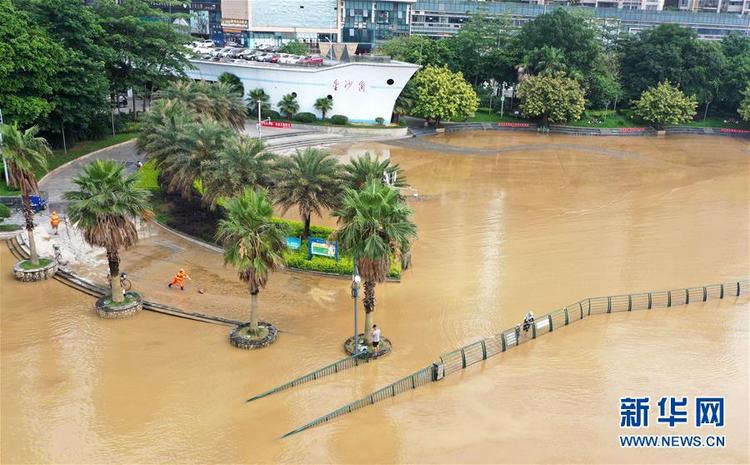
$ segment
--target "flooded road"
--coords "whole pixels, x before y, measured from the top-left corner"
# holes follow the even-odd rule
[[[750,143],[730,138],[590,138],[511,133],[461,133],[416,140],[411,146],[372,144],[336,148],[342,159],[368,151],[388,156],[403,167],[421,199],[410,200],[420,232],[413,249],[413,265],[400,282],[378,285],[375,321],[394,344],[394,352],[385,359],[245,406],[243,399],[342,357],[341,343],[351,332],[351,300],[347,281],[293,273],[275,273],[260,297],[261,318],[275,322],[283,332],[275,345],[261,351],[241,352],[227,344],[228,328],[185,321],[145,312],[128,321],[103,321],[92,312],[90,299],[55,282],[24,286],[11,280],[9,252],[2,250],[0,369],[2,412],[1,458],[2,463],[80,462],[494,462],[720,463],[748,461],[748,300],[712,302],[680,309],[594,317],[454,376],[286,440],[279,435],[428,364],[441,353],[514,325],[530,307],[540,314],[586,296],[704,284],[744,277],[750,273]],[[152,227],[152,236],[123,254],[123,267],[149,300],[245,320],[250,306],[246,291],[216,253]],[[727,446],[724,450],[622,451],[616,444],[619,396],[638,395],[726,395],[728,405]],[[185,292],[165,288],[177,268],[186,267],[193,278]]]

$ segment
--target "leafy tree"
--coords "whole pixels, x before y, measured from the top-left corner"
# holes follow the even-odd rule
[[[402,36],[396,37],[379,44],[376,53],[380,55],[386,55],[396,60],[419,64],[423,66],[451,66],[455,65],[454,53],[449,44],[449,40],[435,40],[422,36],[412,35],[410,36]]]
[[[584,102],[583,92],[577,81],[562,74],[548,75],[529,76],[521,83],[518,94],[522,101],[521,108],[524,117],[541,120],[542,124],[546,126],[550,123],[561,123],[579,118],[584,110]]]
[[[96,120],[109,123],[109,84],[105,71],[104,64],[115,52],[106,45],[104,30],[100,25],[100,20],[93,10],[82,2],[73,2],[66,0],[18,0],[18,4],[31,15],[34,20],[45,28],[50,38],[65,48],[59,62],[60,71],[46,77],[54,89],[49,99],[54,108],[46,119],[39,124],[41,129],[45,134],[57,136],[58,140],[64,127],[66,139],[70,142],[88,136],[96,137],[100,134],[92,128],[106,126],[102,124],[96,124]]]
[[[184,128],[197,120],[197,115],[182,102],[177,100],[161,99],[156,101],[144,115],[141,120],[141,130],[137,140],[137,146],[140,151],[144,152],[149,160],[153,160],[158,168],[162,169],[167,159],[182,150],[189,138]]]
[[[295,95],[291,94],[285,94],[282,98],[277,104],[278,107],[281,113],[285,115],[289,120],[299,109],[299,103],[298,103]]]
[[[266,188],[271,187],[272,163],[276,158],[274,154],[268,151],[263,143],[256,139],[242,136],[229,139],[223,149],[219,151],[215,159],[206,160],[201,167],[201,173],[204,190],[202,201],[213,208],[220,199],[230,197],[242,193],[244,188]]]
[[[545,45],[540,48],[535,48],[527,52],[523,60],[523,67],[526,72],[533,74],[555,74],[559,72],[564,72],[566,68],[566,59],[563,51],[558,48]]]
[[[744,121],[750,122],[750,83],[743,92],[744,98],[739,105],[738,112]]]
[[[55,89],[53,78],[59,74],[61,63],[65,55],[63,47],[49,37],[45,30],[34,23],[27,13],[17,10],[11,0],[0,0],[0,108],[6,121],[15,121],[24,128],[44,119],[52,110],[54,106],[50,99]]]
[[[308,46],[302,42],[297,40],[293,40],[281,46],[279,50],[281,53],[285,53],[295,55],[307,55],[310,51]]]
[[[84,240],[91,245],[105,248],[107,255],[111,284],[111,299],[115,302],[123,302],[123,296],[121,287],[119,266],[120,262],[119,250],[128,248],[138,241],[138,233],[132,218],[152,218],[153,214],[148,205],[149,192],[138,187],[139,173],[125,174],[125,164],[108,160],[96,160],[83,168],[81,173],[73,181],[78,190],[64,193],[64,198],[70,202],[67,208],[69,217],[74,224],[83,231]]]
[[[222,82],[212,83],[205,81],[178,81],[157,92],[156,98],[178,100],[182,102],[196,114],[198,118],[207,117],[238,130],[244,129],[247,110],[241,97],[231,85]]]
[[[314,108],[321,112],[322,116],[322,119],[325,119],[326,113],[332,109],[333,105],[333,100],[326,97],[322,97],[315,100]]]
[[[413,80],[409,80],[402,90],[394,105],[394,117],[395,122],[398,122],[401,116],[410,114],[414,107],[416,101],[418,97],[417,96],[416,88]]]
[[[234,74],[226,72],[223,73],[218,76],[218,82],[226,84],[233,88],[241,97],[244,97],[244,86],[240,78]]]
[[[368,151],[362,156],[351,159],[350,163],[344,166],[346,184],[351,188],[356,190],[361,189],[370,181],[374,180],[383,183],[386,172],[391,180],[391,187],[407,187],[406,177],[400,165],[396,164],[391,165],[391,161],[388,157],[381,161],[377,155],[374,159]]]
[[[449,42],[456,64],[455,70],[461,71],[469,82],[476,86],[482,81],[492,78],[506,78],[508,69],[502,71],[502,66],[498,67],[498,64],[509,63],[502,53],[496,52],[504,50],[509,43],[512,24],[509,18],[492,16],[482,13],[470,17],[468,21],[464,23],[459,31]]]
[[[646,90],[637,101],[634,102],[634,113],[645,121],[651,123],[658,129],[662,129],[666,125],[675,125],[688,121],[695,115],[696,111],[697,102],[694,96],[687,96],[677,87],[671,85],[668,80],[660,83],[655,87]]]
[[[313,148],[306,148],[302,152],[298,151],[290,157],[280,158],[277,164],[273,197],[284,213],[295,204],[298,208],[300,215],[304,224],[303,239],[308,239],[312,212],[322,217],[323,209],[331,209],[336,207],[340,191],[339,173],[340,169],[336,160],[328,152]]]
[[[395,190],[375,180],[371,180],[360,190],[346,189],[341,206],[333,215],[337,217],[339,229],[334,233],[342,248],[355,257],[359,273],[364,283],[364,294],[363,305],[366,316],[365,323],[365,339],[370,342],[373,314],[375,307],[375,290],[376,284],[386,279],[391,258],[400,259],[401,254],[410,249],[410,245],[416,236],[416,226],[412,220],[412,211]]]
[[[475,91],[464,79],[461,72],[454,73],[446,68],[439,68],[428,66],[417,73],[413,79],[416,90],[416,100],[412,109],[414,115],[433,120],[438,124],[442,120],[450,119],[458,117],[467,117],[473,115],[478,106],[478,99]]]
[[[258,294],[268,281],[269,273],[285,266],[283,255],[286,245],[286,226],[273,221],[273,207],[265,192],[246,189],[241,195],[229,199],[225,204],[226,218],[220,220],[217,228],[216,239],[224,245],[224,263],[233,265],[238,271],[239,279],[247,284],[251,298],[251,311],[249,329],[251,334],[258,334]]]
[[[38,263],[39,259],[37,252],[34,234],[34,213],[31,206],[30,196],[39,190],[34,172],[38,170],[46,170],[47,164],[47,159],[52,153],[46,140],[37,136],[38,128],[34,126],[21,132],[16,123],[9,125],[5,124],[0,127],[3,142],[0,146],[1,152],[7,163],[9,171],[9,180],[11,185],[20,188],[22,201],[22,208],[25,220],[25,226],[29,237],[30,259],[31,263]]]
[[[717,98],[718,103],[723,110],[729,112],[733,112],[739,105],[742,98],[742,91],[750,80],[750,37],[744,36],[737,34],[729,34],[722,39],[721,44],[721,48],[726,61],[726,65],[722,76],[716,76],[720,81],[720,86]]]
[[[268,101],[270,100],[270,96],[261,88],[257,88],[250,91],[247,98],[248,106],[251,116],[255,117],[258,115],[259,107],[260,105],[260,110],[264,111],[269,108]]]

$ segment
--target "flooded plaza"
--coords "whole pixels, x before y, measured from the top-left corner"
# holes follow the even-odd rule
[[[596,316],[444,379],[283,440],[280,435],[429,364],[442,353],[516,325],[529,308],[540,314],[584,297],[708,284],[746,278],[750,272],[750,142],[741,139],[702,137],[574,137],[505,132],[447,134],[386,144],[366,143],[332,148],[343,159],[370,151],[400,164],[419,195],[409,201],[419,230],[411,266],[400,282],[378,285],[375,321],[395,347],[387,357],[249,404],[244,399],[343,357],[342,343],[353,331],[349,281],[293,272],[274,273],[260,297],[260,316],[282,329],[278,342],[260,351],[240,351],[227,344],[228,327],[199,323],[147,312],[123,321],[102,320],[92,310],[93,299],[54,281],[35,284],[16,283],[10,272],[14,260],[4,245],[0,254],[0,321],[1,463],[157,463],[162,462],[407,463],[748,463],[750,302],[740,297],[669,309]],[[149,236],[123,254],[122,268],[148,300],[236,319],[248,319],[248,293],[219,254],[151,225]],[[617,444],[620,396],[726,396],[725,449],[621,449]],[[183,266],[193,278],[185,292],[167,289],[168,278]],[[101,282],[106,266],[90,264],[79,272]],[[51,241],[43,224],[40,241]],[[329,217],[315,222],[334,225]],[[668,432],[659,426],[648,433]],[[688,425],[679,434],[695,431]]]

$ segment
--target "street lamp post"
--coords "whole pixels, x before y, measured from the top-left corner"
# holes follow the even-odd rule
[[[508,87],[507,81],[506,83],[505,80],[502,84],[501,93],[501,110],[500,114],[501,118],[503,117],[504,109],[505,92]]]
[[[361,278],[357,272],[356,265],[355,270],[353,274],[351,288],[351,292],[354,304],[354,334],[352,350],[352,355],[356,355],[359,353],[358,330],[358,296],[361,280]]]
[[[262,122],[261,115],[261,107],[262,105],[260,101],[257,102],[258,108],[258,121],[257,125],[258,133],[258,140],[260,141],[262,136],[261,131]]]
[[[5,182],[8,187],[10,187],[8,168],[6,160],[4,156],[2,158],[3,162],[3,166],[4,172]],[[2,129],[3,121],[2,111],[0,108],[0,128],[1,130]],[[0,129],[0,152],[2,150],[2,146],[3,140],[2,132]]]

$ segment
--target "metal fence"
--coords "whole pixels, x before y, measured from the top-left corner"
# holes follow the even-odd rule
[[[608,296],[586,298],[536,318],[528,332],[523,332],[520,324],[499,333],[444,354],[435,363],[393,383],[285,434],[284,438],[329,421],[341,415],[394,396],[417,387],[442,378],[526,342],[593,315],[610,313],[673,307],[711,300],[738,296],[750,293],[750,280],[745,280],[703,286]]]
[[[358,364],[369,362],[370,358],[359,355],[353,355],[311,372],[297,378],[284,384],[247,399],[246,402],[250,402],[267,396],[320,378],[353,367],[360,365]]]

